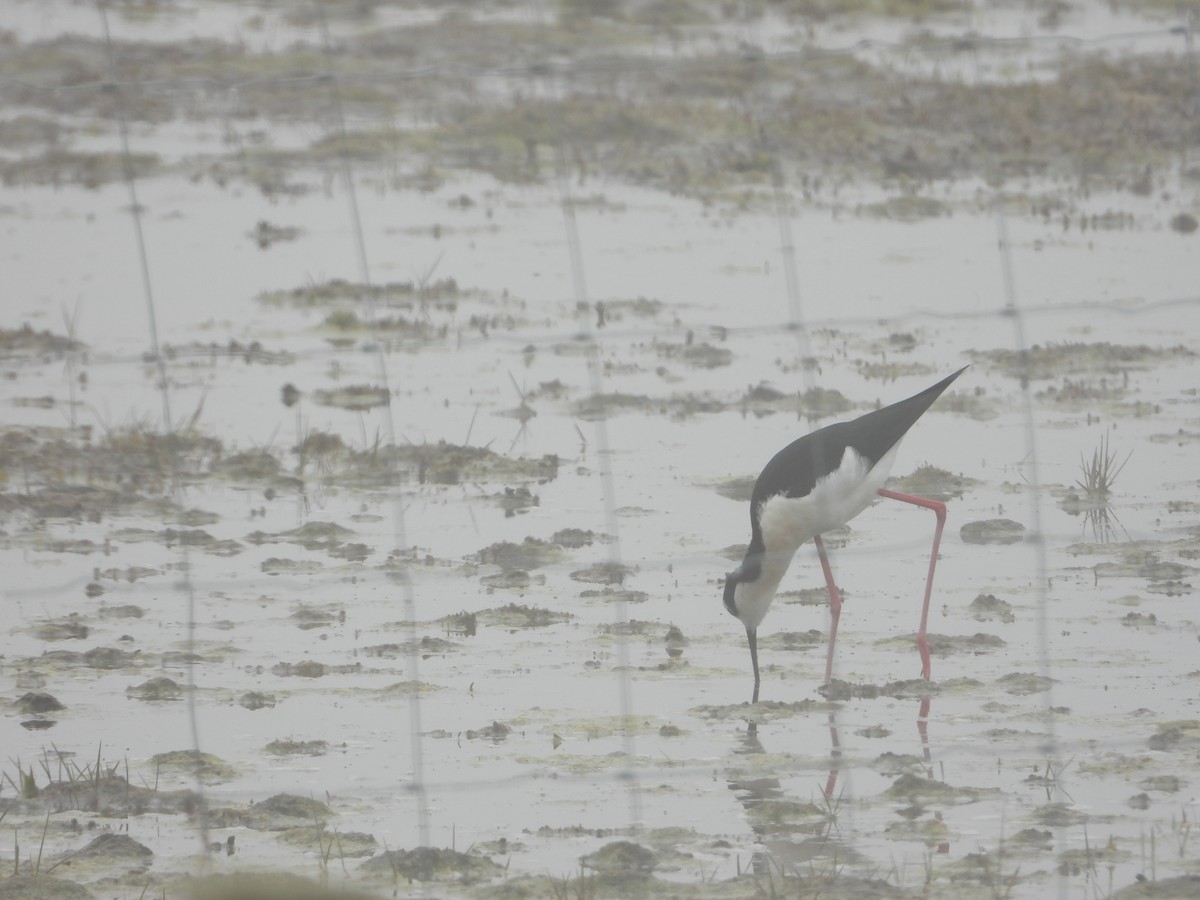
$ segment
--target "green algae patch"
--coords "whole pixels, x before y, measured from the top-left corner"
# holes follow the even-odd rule
[[[297,827],[306,827],[325,822],[336,814],[323,802],[307,797],[292,794],[280,793],[250,806],[241,817],[246,826],[259,831],[281,831]]]
[[[356,560],[364,559],[374,551],[361,543],[348,543],[347,539],[355,535],[353,531],[335,523],[314,521],[291,530],[274,533],[259,531],[252,532],[244,538],[248,543],[258,546],[266,544],[293,543],[311,551],[321,551],[337,558]]]
[[[441,686],[425,682],[408,680],[394,683],[378,690],[378,693],[385,696],[407,696],[414,693],[425,694],[444,690]]]
[[[521,543],[499,542],[479,551],[473,557],[480,563],[486,565],[495,565],[505,570],[519,570],[526,571],[565,561],[569,556],[559,544],[527,536]]]
[[[1010,624],[1016,620],[1011,603],[997,598],[991,594],[980,594],[969,604],[969,613],[978,621],[987,621],[996,619],[1003,623]]]
[[[980,485],[980,481],[927,464],[916,469],[908,475],[901,478],[892,479],[889,483],[889,487],[898,491],[945,502],[962,496],[966,491]]]
[[[931,197],[909,194],[891,197],[881,202],[867,204],[861,208],[861,213],[873,218],[879,218],[903,222],[915,222],[949,215],[952,209],[941,201]]]
[[[28,692],[16,700],[13,705],[22,715],[41,715],[65,710],[67,707],[51,694],[44,692]]]
[[[322,756],[328,751],[328,742],[321,740],[302,741],[284,740],[276,740],[269,743],[264,747],[264,751],[270,755],[283,757],[292,756]]]
[[[1057,679],[1032,673],[1011,673],[1000,677],[996,682],[1008,693],[1015,695],[1029,695],[1043,692],[1049,690],[1053,684],[1057,683]]]
[[[330,674],[359,671],[355,665],[334,667],[312,660],[303,660],[297,663],[282,661],[272,666],[270,672],[278,677],[296,677],[314,679],[320,678]]]
[[[1159,775],[1149,777],[1138,783],[1138,787],[1144,791],[1154,791],[1166,793],[1177,793],[1187,785],[1186,780],[1174,775]]]
[[[1066,827],[1084,824],[1090,821],[1091,817],[1065,803],[1048,803],[1039,807],[1030,814],[1030,818],[1042,827]]]
[[[649,873],[655,868],[657,861],[656,853],[634,842],[622,840],[609,843],[592,853],[584,855],[579,862],[583,867],[601,873]]]
[[[128,835],[112,833],[105,833],[98,836],[82,848],[72,854],[72,858],[137,861],[138,862],[148,862],[154,855],[151,850]]]
[[[817,387],[812,387],[798,396],[795,407],[798,412],[812,419],[819,419],[844,414],[853,409],[853,403],[836,389],[828,389]]]
[[[493,722],[478,729],[469,729],[461,734],[469,740],[484,740],[496,744],[502,743],[514,732],[512,727],[498,721]]]
[[[984,686],[983,683],[977,679],[966,677],[956,677],[937,682],[940,694],[964,694],[972,692]]]
[[[361,871],[367,874],[411,881],[428,882],[455,882],[467,884],[489,880],[502,874],[504,870],[487,857],[464,853],[451,849],[428,847],[419,847],[414,849],[388,851],[373,857],[362,865]]]
[[[882,775],[893,778],[902,775],[915,775],[924,776],[927,768],[926,762],[921,758],[912,754],[897,754],[886,750],[869,765]]]
[[[551,537],[552,542],[568,549],[579,549],[591,545],[597,540],[604,540],[591,530],[568,527],[555,532]]]
[[[790,703],[779,701],[760,701],[754,704],[746,703],[727,705],[703,705],[692,708],[689,712],[709,721],[735,721],[739,720],[768,721],[786,718],[829,709],[829,704],[810,698]]]
[[[573,415],[587,421],[609,418],[623,412],[636,411],[651,411],[654,407],[654,402],[647,395],[635,395],[623,393],[594,394],[575,402],[572,408]]]
[[[1019,831],[1009,839],[1009,844],[1017,846],[1040,850],[1048,850],[1053,848],[1054,838],[1053,831],[1033,828],[1026,828]]]
[[[368,646],[361,649],[364,654],[371,657],[395,659],[415,653],[423,657],[446,654],[460,649],[460,645],[444,639],[425,635],[418,639],[398,643],[394,642]]]
[[[1191,750],[1200,749],[1200,720],[1179,720],[1158,724],[1156,733],[1150,737],[1148,743],[1151,749],[1162,751]]]
[[[485,447],[461,446],[439,441],[435,444],[405,445],[396,447],[391,451],[397,462],[406,468],[414,471],[420,484],[458,484],[465,481],[518,480],[552,481],[557,475],[559,463],[557,455],[549,454],[536,459],[506,457]]]
[[[887,825],[884,832],[885,836],[890,840],[922,842],[929,846],[934,846],[946,841],[952,836],[949,827],[940,819],[930,816],[926,818],[903,818]]]
[[[267,900],[271,898],[287,898],[291,900],[379,900],[379,895],[365,893],[340,885],[335,888],[286,872],[266,872],[211,875],[182,881],[177,888],[186,900]],[[315,841],[310,845],[315,849],[319,846]],[[336,846],[333,852],[341,853]]]
[[[477,621],[496,627],[511,628],[538,628],[567,622],[574,618],[571,614],[517,604],[516,603],[482,611],[476,614]]]
[[[462,293],[453,277],[423,283],[411,281],[386,283],[377,285],[357,283],[338,279],[292,289],[268,291],[258,295],[257,300],[267,306],[283,306],[300,309],[320,308],[373,303],[381,305],[413,306],[418,302],[453,308]]]
[[[997,518],[988,520],[978,520],[964,524],[960,529],[960,537],[965,543],[974,544],[999,544],[1003,545],[1017,543],[1025,537],[1025,527],[1019,523],[1006,518]]]
[[[446,442],[392,445],[374,445],[362,450],[350,449],[336,436],[315,432],[308,435],[293,450],[300,458],[302,471],[311,462],[316,466],[313,476],[322,482],[357,487],[390,487],[405,476],[421,484],[453,485],[465,482],[545,482],[554,480],[558,475],[559,460],[556,454],[547,454],[537,458],[509,457],[487,448],[453,444]],[[372,393],[377,390],[367,385],[361,397],[368,403],[387,402],[383,393]]]
[[[1192,900],[1200,895],[1200,875],[1193,874],[1151,881],[1143,880],[1115,892],[1110,896],[1115,900]]]
[[[1018,379],[1045,380],[1073,374],[1090,373],[1115,374],[1134,369],[1149,369],[1171,360],[1184,361],[1194,359],[1196,354],[1182,345],[1171,347],[1153,347],[1146,345],[1118,345],[1105,342],[1095,343],[1066,343],[1035,346],[1023,351],[1001,349],[971,353],[973,360],[986,362],[1007,376]]]
[[[84,344],[71,338],[54,334],[48,330],[36,331],[26,322],[18,329],[0,328],[0,360],[36,359],[46,357],[62,357],[69,353],[76,353],[87,349]]]
[[[16,874],[0,880],[0,900],[93,900],[93,894],[85,888],[72,882],[47,875],[36,874]]]
[[[150,702],[176,701],[183,698],[183,688],[170,677],[160,676],[126,689],[126,695],[139,700]]]
[[[217,783],[232,779],[238,774],[236,769],[215,755],[195,750],[180,750],[157,754],[149,760],[150,764],[160,770],[197,778],[206,783]]]
[[[156,174],[163,168],[163,161],[157,154],[147,153],[83,152],[52,148],[40,154],[0,163],[0,181],[7,185],[51,185],[57,187],[70,184],[95,189],[126,177],[128,172],[139,180]]]
[[[662,720],[655,717],[638,715],[632,716],[613,715],[574,719],[554,725],[554,732],[559,737],[585,740],[589,741],[618,736],[630,735],[634,736],[656,734],[663,724]]]
[[[661,358],[678,361],[695,368],[712,369],[730,365],[733,361],[734,355],[728,348],[718,347],[705,343],[686,343],[682,344],[655,342],[654,346],[657,353]]]
[[[318,389],[313,394],[313,400],[317,405],[355,411],[364,411],[369,409],[388,405],[390,398],[388,391],[384,388],[371,385],[349,385],[328,389]]]
[[[320,573],[324,567],[321,563],[313,560],[299,560],[277,557],[269,557],[260,564],[261,571],[267,575],[302,575]]]
[[[828,683],[817,688],[822,697],[830,701],[839,701],[853,699],[875,699],[881,697],[887,697],[895,699],[923,699],[937,696],[941,691],[940,685],[922,678],[900,680],[882,685],[864,683],[853,683],[834,678]],[[898,641],[907,646],[912,646],[912,638],[903,638]],[[882,643],[898,639],[886,639]]]
[[[1154,759],[1149,756],[1136,757],[1118,753],[1109,753],[1096,760],[1090,761],[1084,760],[1079,763],[1080,772],[1101,777],[1116,775],[1122,775],[1126,776],[1140,773],[1154,766]]]
[[[373,856],[377,849],[377,842],[373,835],[360,832],[346,832],[328,829],[323,825],[309,825],[302,827],[289,828],[276,833],[276,838],[280,843],[300,849],[329,854],[338,858],[360,858]]]
[[[929,651],[932,656],[941,657],[963,654],[977,655],[991,653],[1004,648],[1008,644],[1003,639],[995,635],[984,633],[976,633],[972,635],[947,635],[930,633],[927,637]],[[916,638],[915,634],[880,640],[877,644],[884,646],[912,647],[915,643]]]
[[[912,803],[948,803],[955,804],[975,802],[996,792],[976,788],[958,787],[920,775],[909,772],[901,775],[884,793],[889,799],[902,800]]]
[[[631,567],[618,563],[606,561],[594,564],[583,569],[575,570],[570,573],[571,579],[579,582],[609,585],[621,585],[625,578],[634,571]]]
[[[1021,877],[1021,865],[1005,859],[999,852],[994,854],[981,847],[979,852],[969,853],[945,867],[942,871],[954,886],[953,897],[976,896],[965,892],[966,885],[973,883],[978,886],[980,897],[1011,897],[1015,887],[1029,880],[1033,876]]]
[[[811,629],[805,632],[778,632],[767,636],[759,641],[760,647],[778,651],[794,651],[807,650],[823,644],[825,639],[824,633],[816,629]]]
[[[744,801],[746,820],[757,833],[784,835],[795,833],[821,834],[830,826],[831,818],[827,810],[817,804],[782,798],[757,798]]]

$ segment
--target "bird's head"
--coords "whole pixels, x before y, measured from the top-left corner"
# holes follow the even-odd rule
[[[724,605],[731,614],[750,625],[746,618],[750,604],[751,596],[759,593],[756,589],[762,570],[762,553],[748,553],[741,565],[733,571],[727,574],[723,599]]]

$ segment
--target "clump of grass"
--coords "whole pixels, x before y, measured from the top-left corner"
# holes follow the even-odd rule
[[[550,884],[555,900],[590,900],[596,896],[596,876],[587,874],[581,864],[577,874],[573,876],[569,873],[559,878],[550,877]]]
[[[1102,503],[1108,499],[1116,479],[1132,455],[1132,449],[1118,465],[1117,463],[1118,454],[1110,450],[1108,437],[1106,433],[1101,439],[1090,460],[1081,454],[1080,462],[1081,478],[1076,481],[1089,500]]]

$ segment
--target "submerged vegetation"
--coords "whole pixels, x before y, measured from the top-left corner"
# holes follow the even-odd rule
[[[859,2],[726,5],[708,8],[688,3],[562,3],[535,24],[455,9],[403,28],[369,28],[335,41],[327,53],[306,40],[260,52],[251,41],[114,42],[117,90],[105,90],[109,77],[103,42],[82,35],[6,47],[0,71],[21,72],[23,79],[6,87],[0,101],[20,105],[23,114],[0,127],[0,146],[20,148],[24,154],[0,163],[0,177],[8,184],[78,183],[94,187],[122,176],[119,157],[75,150],[78,129],[47,127],[58,112],[110,121],[118,108],[142,121],[158,123],[203,113],[191,85],[238,90],[240,109],[269,122],[305,120],[328,128],[327,92],[294,73],[330,70],[341,82],[341,100],[359,117],[389,124],[325,133],[303,149],[282,149],[260,141],[239,141],[227,154],[186,161],[143,154],[133,160],[139,178],[185,169],[225,184],[233,178],[256,184],[269,195],[312,189],[296,184],[299,171],[322,172],[344,159],[379,172],[391,185],[427,184],[445,170],[481,170],[507,182],[544,181],[554,177],[562,157],[582,182],[593,175],[733,206],[766,203],[778,171],[809,198],[833,204],[836,184],[865,179],[894,185],[894,197],[860,207],[863,214],[908,219],[949,213],[946,199],[931,196],[930,185],[980,179],[990,182],[1037,177],[1076,181],[1085,189],[1132,184],[1189,150],[1195,139],[1179,118],[1191,103],[1195,84],[1182,56],[1079,53],[1046,58],[1029,74],[1012,69],[1004,80],[944,76],[937,62],[967,65],[981,38],[954,43],[918,30],[896,52],[930,59],[929,71],[897,75],[892,62],[871,53],[813,53],[806,34],[879,16],[916,22],[957,21],[968,9],[958,2]],[[794,36],[772,56],[739,43],[749,28],[781,26]],[[1049,36],[1072,27],[1075,9],[1065,3],[1040,23]],[[387,15],[393,3],[359,4],[364,21]]]

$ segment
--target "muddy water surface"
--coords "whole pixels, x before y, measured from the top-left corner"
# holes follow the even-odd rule
[[[147,297],[99,20],[90,7],[20,3],[5,46],[0,334],[0,555],[2,583],[0,820],[12,829],[0,897],[52,877],[60,896],[174,894],[189,876],[285,872],[344,891],[523,896],[1047,896],[1194,896],[1197,759],[1197,340],[1194,126],[1178,102],[1194,95],[1167,21],[1114,5],[1107,12],[995,10],[976,18],[920,8],[916,22],[848,4],[822,20],[609,4],[598,18],[581,9],[327,9],[333,51],[324,52],[317,18],[233,4],[111,9],[146,254]],[[754,706],[744,633],[719,603],[722,578],[745,549],[749,484],[774,451],[805,431],[904,397],[968,362],[972,366],[904,441],[895,485],[949,501],[931,617],[933,681],[923,683],[914,641],[933,524],[928,512],[881,502],[827,541],[846,601],[832,686],[822,687],[828,611],[813,548],[803,547],[760,634],[764,689]],[[750,36],[773,63],[749,73],[729,49]],[[503,67],[545,57],[575,61],[569,77]],[[1129,89],[1100,113],[1087,98],[1115,79]],[[1025,41],[947,46],[970,32]],[[337,98],[316,77],[329,65],[339,74]]]

